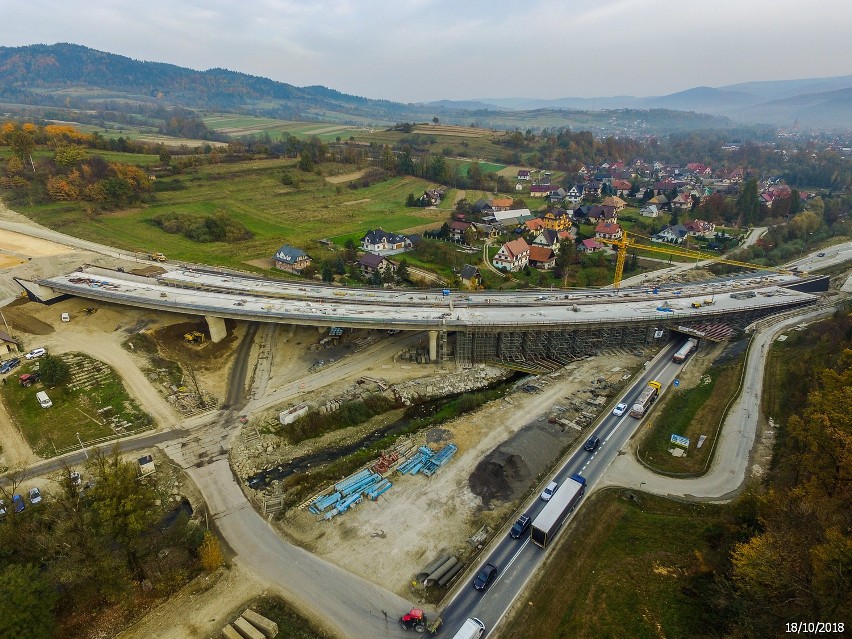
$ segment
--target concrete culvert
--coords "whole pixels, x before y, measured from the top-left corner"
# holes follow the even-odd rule
[[[446,562],[452,556],[449,554],[442,554],[435,560],[422,569],[415,577],[417,582],[422,582],[430,576],[432,572],[433,572]]]
[[[423,583],[427,586],[434,584],[450,570],[454,566],[459,562],[455,557],[450,557],[448,560],[426,578]]]
[[[454,566],[442,577],[437,581],[438,585],[442,587],[446,586],[464,567],[464,564],[459,563]]]

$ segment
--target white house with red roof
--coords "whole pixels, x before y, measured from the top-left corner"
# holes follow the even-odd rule
[[[606,221],[600,221],[595,229],[595,237],[598,238],[613,240],[617,240],[621,239],[623,235],[623,230],[618,223]]]
[[[592,253],[604,250],[605,247],[594,239],[587,239],[583,240],[577,244],[577,251],[580,253]]]
[[[492,263],[497,269],[502,268],[509,271],[517,271],[522,269],[529,264],[530,247],[522,237],[509,242],[505,243],[494,257]]]
[[[703,220],[697,219],[692,221],[686,222],[683,225],[686,229],[689,235],[694,236],[712,237],[715,231],[715,224]]]

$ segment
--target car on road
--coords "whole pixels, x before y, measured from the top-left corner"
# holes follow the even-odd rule
[[[13,495],[12,504],[13,502],[14,511],[16,514],[22,512],[25,508],[25,504],[24,500],[21,495],[17,493]]]
[[[825,256],[825,252],[819,252],[818,254],[817,252],[817,257],[823,257]]]
[[[38,487],[33,487],[29,489],[28,494],[29,500],[32,505],[36,505],[42,501],[42,496]]]
[[[512,527],[509,534],[513,539],[517,539],[524,535],[524,534],[529,528],[532,520],[530,516],[526,514],[522,514]]]
[[[542,492],[540,496],[543,501],[549,501],[558,489],[558,482],[552,480]]]
[[[20,358],[13,358],[0,363],[0,373],[4,374],[9,372],[21,364]]]
[[[474,579],[473,585],[476,590],[487,590],[497,577],[499,573],[498,569],[492,564],[488,563],[483,567]]]
[[[584,445],[584,450],[590,452],[594,452],[600,445],[600,438],[595,436],[588,439]]]
[[[622,416],[626,412],[627,408],[627,403],[620,403],[613,409],[612,414],[616,416]]]
[[[31,351],[25,354],[25,358],[29,360],[38,358],[43,356],[47,354],[47,350],[43,347],[39,347],[34,349]]]

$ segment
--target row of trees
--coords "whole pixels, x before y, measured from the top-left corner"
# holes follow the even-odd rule
[[[793,411],[781,428],[780,440],[768,489],[755,500],[746,499],[740,510],[752,513],[743,519],[748,532],[733,545],[728,575],[719,575],[720,580],[730,579],[735,598],[726,602],[735,609],[736,636],[753,637],[777,636],[786,622],[808,620],[850,622],[844,617],[852,607],[852,475],[852,417],[849,410],[849,390],[852,386],[852,321],[844,311],[800,339],[795,358],[786,358],[784,378],[776,380],[785,391],[781,408]]]

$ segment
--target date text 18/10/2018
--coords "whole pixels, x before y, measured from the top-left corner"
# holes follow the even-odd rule
[[[788,622],[786,625],[786,633],[803,634],[832,633],[843,633],[845,630],[845,624],[842,622]]]

